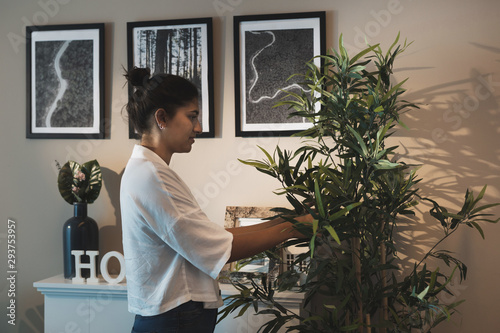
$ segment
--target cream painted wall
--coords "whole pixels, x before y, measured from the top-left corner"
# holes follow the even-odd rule
[[[239,15],[326,10],[327,14],[327,33],[328,47],[336,46],[339,34],[343,32],[346,45],[353,50],[363,47],[365,33],[369,43],[381,42],[385,50],[399,32],[414,43],[396,64],[396,77],[400,80],[409,77],[407,99],[421,103],[421,109],[404,117],[404,121],[412,129],[399,131],[394,141],[401,145],[401,154],[408,154],[425,165],[420,171],[423,192],[456,208],[460,203],[467,186],[477,191],[485,184],[489,184],[486,202],[500,201],[499,155],[500,125],[499,121],[500,83],[499,2],[495,0],[455,0],[421,1],[403,0],[351,1],[317,0],[307,2],[295,0],[252,1],[238,0],[150,0],[146,1],[114,0],[0,0],[0,118],[1,154],[0,175],[0,276],[6,276],[6,225],[9,218],[17,221],[16,327],[7,324],[8,284],[5,278],[0,279],[0,332],[43,332],[43,298],[32,286],[33,282],[62,273],[61,227],[72,212],[57,191],[55,161],[74,159],[81,162],[96,158],[103,168],[104,186],[101,196],[90,208],[90,215],[97,220],[101,229],[101,251],[121,250],[118,199],[119,175],[123,170],[134,143],[127,136],[127,126],[120,113],[127,97],[121,67],[126,64],[126,22],[133,21],[203,17],[214,17],[216,139],[198,139],[191,154],[175,156],[171,164],[199,196],[208,216],[222,225],[225,205],[281,205],[285,201],[271,193],[279,185],[250,168],[235,163],[236,158],[260,158],[256,144],[272,150],[277,143],[286,148],[296,148],[299,139],[243,139],[234,137],[233,43],[232,16]],[[9,36],[23,37],[26,24],[106,23],[106,112],[111,121],[111,130],[106,140],[45,140],[25,139],[25,45],[9,42]],[[453,287],[458,296],[468,301],[460,307],[461,315],[455,315],[450,323],[445,323],[435,332],[497,332],[500,325],[498,310],[500,266],[495,262],[500,256],[500,226],[488,225],[484,242],[473,230],[463,230],[445,245],[469,265],[469,276],[464,283]],[[427,241],[432,238],[433,223],[425,213],[419,227],[405,231],[411,240]],[[493,209],[493,213],[500,215],[500,209]]]

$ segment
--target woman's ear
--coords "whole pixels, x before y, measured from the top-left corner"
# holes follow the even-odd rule
[[[155,121],[159,129],[161,130],[166,127],[168,120],[168,116],[166,112],[163,108],[160,108],[156,110],[154,115]]]

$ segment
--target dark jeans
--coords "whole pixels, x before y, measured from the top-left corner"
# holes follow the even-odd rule
[[[215,327],[217,316],[217,309],[203,309],[203,303],[199,302],[190,301],[183,304],[178,307],[159,315],[151,316],[144,316],[136,315],[132,333],[213,333]]]

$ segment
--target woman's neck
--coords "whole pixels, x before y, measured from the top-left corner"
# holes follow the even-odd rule
[[[155,153],[166,162],[167,166],[168,164],[169,166],[172,155],[173,154],[169,154],[165,149],[162,149],[162,145],[160,140],[151,137],[147,135],[143,135],[141,138],[140,145],[145,147],[149,149]]]

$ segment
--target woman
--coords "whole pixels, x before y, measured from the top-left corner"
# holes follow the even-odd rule
[[[188,81],[177,76],[165,74],[154,75],[151,79],[149,69],[133,68],[125,76],[135,90],[126,107],[130,120],[141,137],[140,144],[135,146],[122,178],[120,193],[124,251],[127,276],[129,311],[137,315],[132,332],[214,332],[218,308],[222,303],[216,279],[220,271],[226,263],[249,257],[268,249],[288,239],[302,236],[291,223],[279,218],[251,227],[227,229],[209,220],[202,211],[187,186],[169,166],[173,153],[189,153],[197,135],[202,132],[198,117],[198,92],[196,87]],[[312,218],[308,215],[297,218],[300,222],[310,222]]]

